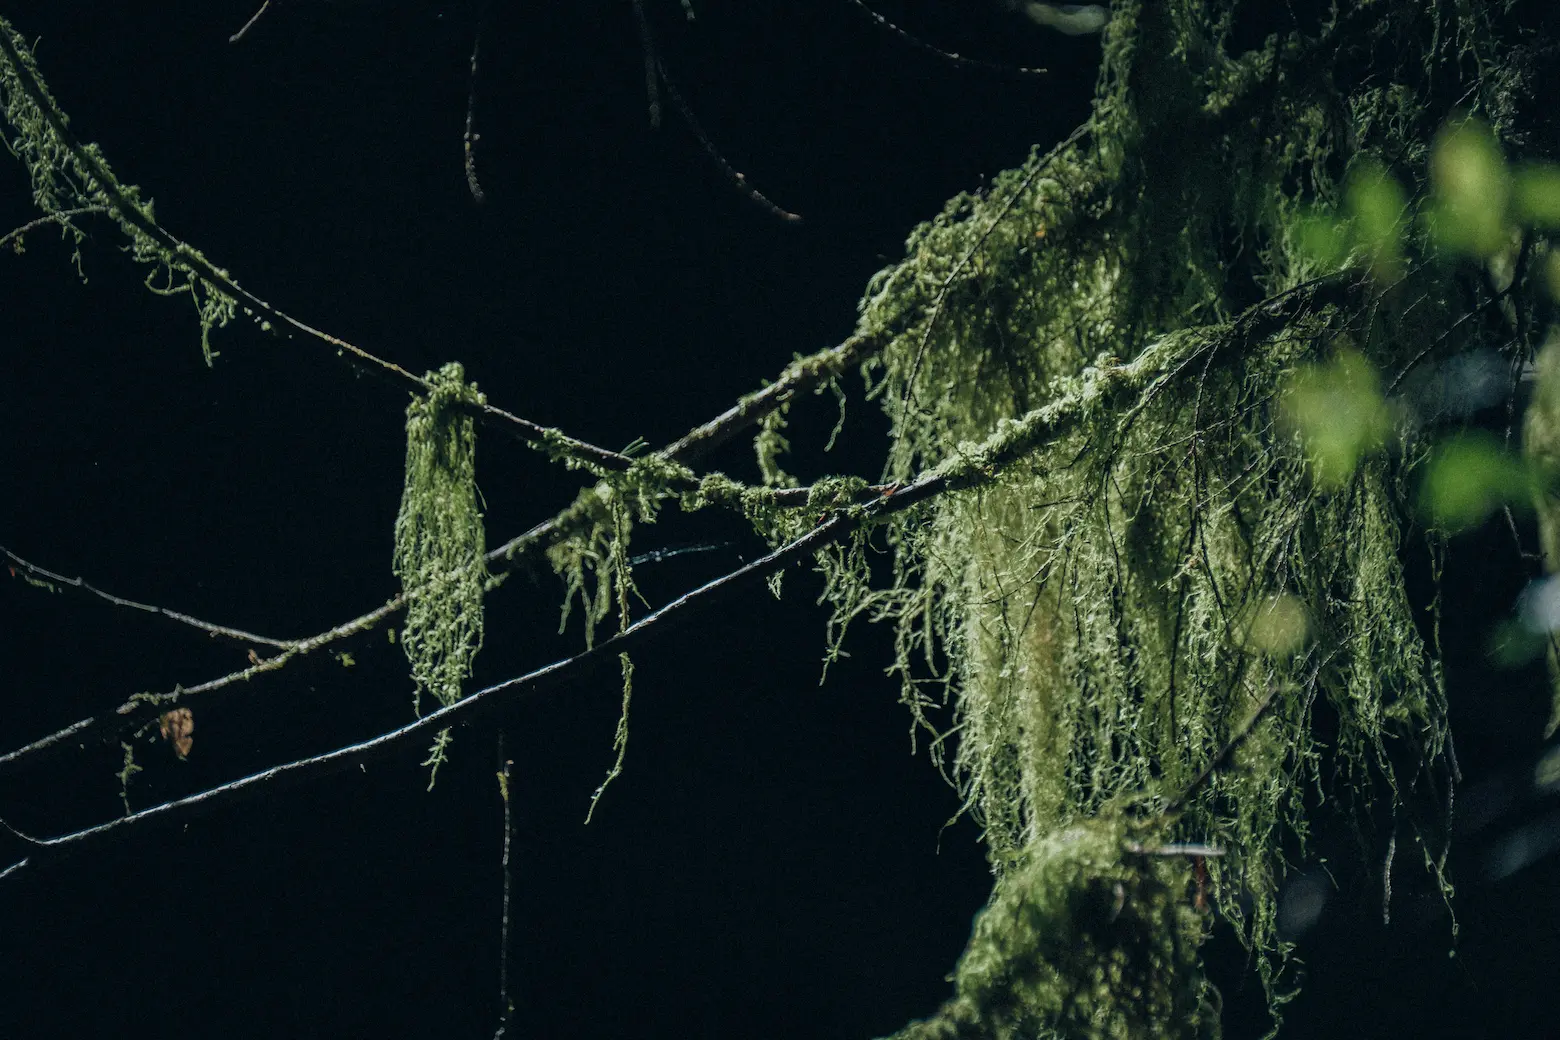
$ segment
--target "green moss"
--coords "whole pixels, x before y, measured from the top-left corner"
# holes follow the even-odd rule
[[[1217,1035],[1218,1024],[1196,956],[1206,929],[1186,895],[1195,873],[1191,860],[1142,842],[1153,830],[1130,825],[1119,814],[1109,814],[1044,835],[1033,843],[1023,864],[1002,877],[987,907],[977,917],[969,943],[953,977],[957,994],[933,1018],[913,1024],[898,1034],[896,1040],[934,1040],[1052,1038],[1071,1040],[1166,1040]]]
[[[407,410],[407,451],[403,495],[396,523],[393,568],[409,597],[400,639],[416,684],[415,705],[419,710],[422,693],[429,692],[444,706],[457,701],[483,639],[483,597],[488,576],[484,562],[485,538],[475,479],[475,422],[466,407],[483,399],[474,386],[464,382],[462,365],[453,362],[427,376],[432,388],[427,396],[414,398]]]
[[[1521,350],[1495,325],[1461,320],[1487,294],[1482,271],[1448,261],[1426,234],[1432,140],[1461,105],[1478,107],[1500,149],[1513,152],[1521,94],[1520,28],[1494,8],[1377,0],[1341,8],[1307,32],[1281,31],[1243,54],[1230,50],[1231,28],[1247,5],[1230,0],[1113,3],[1093,117],[1071,140],[995,178],[988,192],[960,195],[907,238],[906,258],[869,282],[857,333],[887,344],[864,369],[893,426],[884,480],[942,474],[953,490],[819,556],[836,630],[860,615],[893,624],[902,697],[938,757],[951,751],[967,809],[982,826],[998,881],[991,914],[1005,921],[1062,834],[1076,835],[1123,798],[1174,812],[1160,822],[1177,837],[1225,846],[1229,855],[1210,863],[1212,900],[1252,947],[1276,1011],[1286,950],[1275,929],[1282,843],[1307,835],[1306,794],[1334,775],[1344,800],[1380,795],[1397,813],[1412,782],[1449,783],[1446,707],[1432,614],[1409,598],[1402,559],[1415,548],[1416,474],[1436,435],[1394,392],[1423,360],[1473,349]],[[1160,1035],[1107,1024],[1130,1014],[1121,991],[1078,983],[1068,1012],[1055,994],[1014,998],[1033,1018],[992,1019],[962,966],[956,1007],[919,1035],[1029,1035],[1049,1029],[1067,1035]],[[1314,373],[1342,372],[1371,407],[1347,432],[1285,416],[1285,386],[1338,395]],[[965,960],[1019,977],[1054,957],[1036,939],[992,944],[979,931]],[[1314,744],[1310,716],[1321,699],[1339,719],[1333,747]],[[1269,705],[1230,760],[1199,781],[1260,704]],[[753,498],[750,507],[776,542],[799,530]],[[1430,872],[1444,885],[1437,824],[1419,832]],[[873,581],[869,538],[893,551],[893,580]],[[1527,159],[1547,157],[1557,142],[1526,137]],[[1086,899],[1087,871],[1069,867],[1072,896]],[[1041,914],[1042,926],[1069,936],[1067,921]],[[1329,251],[1316,248],[1321,227],[1337,240]],[[1168,923],[1133,940],[1150,946]]]
[[[13,133],[7,135],[7,148],[28,168],[34,205],[44,214],[54,217],[78,248],[72,258],[80,272],[79,246],[86,236],[71,214],[81,210],[106,213],[126,237],[132,259],[148,267],[146,286],[159,295],[189,295],[199,320],[203,355],[209,366],[217,355],[210,342],[210,330],[227,325],[237,314],[237,303],[228,293],[199,274],[197,268],[213,269],[198,252],[185,245],[175,249],[152,234],[156,227],[151,200],[143,200],[137,187],[119,182],[96,145],[77,143],[66,131],[67,120],[49,93],[25,39],[0,18],[0,106]]]
[[[582,490],[558,523],[564,535],[548,548],[549,563],[566,584],[559,631],[564,631],[577,603],[581,609],[587,646],[593,645],[596,627],[616,608],[620,629],[627,626],[631,599],[638,597],[629,562],[632,531],[635,523],[653,523],[665,502],[674,500],[690,511],[718,501],[729,505],[741,496],[734,481],[727,488],[711,482],[707,494],[689,469],[654,454],[637,459],[626,471],[603,473],[596,485]]]

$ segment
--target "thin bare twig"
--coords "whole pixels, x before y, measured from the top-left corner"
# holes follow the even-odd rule
[[[26,234],[49,223],[56,223],[69,227],[73,227],[69,223],[71,217],[93,214],[101,214],[109,212],[106,207],[94,205],[64,210],[46,214],[15,228],[0,238],[0,249],[15,240],[19,240]]]
[[[641,27],[646,36],[649,57],[654,59],[654,66],[669,98],[709,158],[738,191],[781,220],[790,223],[800,222],[803,218],[798,214],[784,209],[753,187],[744,174],[736,170],[715,145],[670,77],[663,63],[655,53],[653,40],[649,34],[648,22],[641,20]],[[659,120],[659,105],[652,93],[652,123]]]
[[[1,545],[0,554],[10,562],[13,573],[19,571],[35,582],[70,588],[95,597],[116,606],[158,615],[205,632],[210,636],[228,639],[241,644],[269,646],[278,649],[293,649],[299,644],[299,640],[282,640],[256,634],[239,629],[207,622],[184,613],[167,608],[123,598],[100,589],[80,577],[71,578],[30,562]]]
[[[632,0],[632,8],[640,38],[641,47],[643,55],[645,82],[649,122],[652,129],[658,129],[661,122],[661,111],[658,84],[658,71],[659,62],[657,50],[642,0]]]
[[[475,148],[480,136],[475,129],[480,46],[487,21],[488,3],[484,2],[478,17],[470,59],[468,77],[468,93],[463,141],[463,162],[468,189],[475,203],[479,205],[485,201],[485,194],[478,179],[476,168]]]
[[[261,5],[239,30],[229,37],[230,44],[239,42],[266,12],[270,5],[271,0],[263,0]]]
[[[511,867],[512,821],[512,795],[511,788],[513,760],[505,757],[505,735],[501,728],[498,735],[498,752],[499,766],[497,777],[503,803],[502,872],[502,896],[500,938],[499,994],[499,1025],[492,1040],[500,1040],[506,1033],[514,1015],[515,1006],[509,992],[509,959],[511,912],[512,871]]]

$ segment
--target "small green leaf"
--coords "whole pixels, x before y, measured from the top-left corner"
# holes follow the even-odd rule
[[[1525,226],[1546,230],[1560,229],[1560,167],[1552,164],[1531,164],[1518,169],[1514,178],[1512,192],[1512,207],[1514,217]]]
[[[1353,350],[1343,350],[1328,364],[1309,366],[1292,375],[1282,395],[1282,409],[1286,423],[1301,439],[1315,481],[1324,488],[1341,487],[1352,475],[1361,458],[1383,446],[1390,424],[1388,408],[1380,392],[1378,375],[1369,361]]]
[[[1422,505],[1430,520],[1453,533],[1477,526],[1502,505],[1525,505],[1530,501],[1535,483],[1529,467],[1502,447],[1499,441],[1487,434],[1470,434],[1444,443],[1435,450],[1429,462],[1421,493]]]
[[[1492,256],[1507,240],[1507,210],[1512,191],[1511,177],[1494,136],[1481,121],[1470,119],[1448,125],[1437,137],[1429,164],[1433,196],[1430,229],[1437,246],[1449,252],[1484,257]]]

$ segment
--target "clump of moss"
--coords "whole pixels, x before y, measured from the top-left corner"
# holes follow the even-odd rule
[[[393,568],[409,598],[400,640],[416,685],[414,705],[420,712],[421,695],[428,691],[444,706],[457,701],[483,639],[483,598],[488,577],[484,561],[485,537],[475,477],[475,430],[469,407],[484,400],[474,385],[465,383],[461,364],[452,362],[427,376],[430,388],[426,396],[414,398],[407,410],[407,445],[404,491],[396,522]]]
[[[1217,1034],[1217,1019],[1208,1004],[1211,992],[1200,974],[1197,953],[1206,928],[1188,893],[1194,871],[1189,860],[1141,842],[1151,829],[1130,826],[1120,814],[1110,814],[1052,832],[1032,844],[1023,864],[1005,875],[975,922],[972,936],[954,974],[956,994],[933,1018],[914,1023],[896,1035],[896,1040],[1029,1040],[1185,1040]]]

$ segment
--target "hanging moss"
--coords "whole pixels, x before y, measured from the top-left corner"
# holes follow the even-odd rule
[[[1410,600],[1402,562],[1416,521],[1415,474],[1437,432],[1395,390],[1417,365],[1480,347],[1522,356],[1532,342],[1498,324],[1465,320],[1489,298],[1484,269],[1452,258],[1430,235],[1430,142],[1451,117],[1474,110],[1505,149],[1551,160],[1559,150],[1520,100],[1553,59],[1528,48],[1523,27],[1498,6],[1364,0],[1235,52],[1233,27],[1263,11],[1239,0],[1120,1],[1112,6],[1093,116],[1077,135],[994,179],[988,192],[960,195],[907,239],[905,260],[874,277],[862,302],[859,336],[888,344],[864,368],[893,425],[885,481],[958,474],[951,491],[819,556],[836,632],[859,615],[893,624],[903,699],[939,757],[950,746],[967,809],[982,826],[998,884],[960,971],[955,1003],[906,1036],[1157,1036],[1202,1025],[1131,1023],[1128,990],[1098,984],[1111,957],[1093,950],[1066,971],[1055,965],[1078,935],[1064,907],[1123,879],[1100,815],[1130,797],[1179,839],[1217,843],[1229,854],[1209,864],[1212,901],[1251,946],[1276,1011],[1286,951],[1275,926],[1282,843],[1307,834],[1306,795],[1332,776],[1348,799],[1379,790],[1395,815],[1411,784],[1449,785],[1446,703],[1431,614]],[[1174,934],[1185,891],[1163,879],[1155,924],[1125,941],[1145,957]],[[1303,390],[1331,422],[1345,397],[1363,407],[1325,446],[1294,419]],[[1195,989],[1195,929],[1158,967]],[[777,542],[818,517],[782,519],[753,496],[749,508]],[[1441,885],[1444,837],[1433,823],[1419,833],[1427,865]],[[1338,720],[1329,748],[1314,743],[1311,714],[1322,700]],[[892,581],[873,582],[868,538],[893,550]],[[1205,776],[1238,731],[1239,748]]]
[[[453,362],[426,376],[431,386],[428,396],[414,398],[407,410],[407,449],[403,495],[395,527],[394,569],[410,599],[399,639],[411,667],[416,690],[414,704],[420,713],[422,693],[429,692],[444,706],[457,701],[483,639],[483,597],[488,576],[484,562],[485,538],[475,479],[475,435],[473,418],[465,406],[482,403],[482,395],[464,380],[462,365]]]
[[[698,508],[707,502],[703,497],[682,495],[675,491],[698,484],[688,468],[653,454],[636,460],[626,471],[601,473],[597,484],[582,490],[560,520],[560,527],[568,533],[547,549],[550,564],[566,585],[560,620],[560,632],[565,629],[577,601],[582,611],[586,645],[593,646],[596,627],[616,608],[620,629],[627,626],[631,599],[639,596],[633,582],[629,550],[634,523],[653,523],[667,499],[683,500],[685,508]]]

